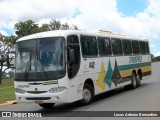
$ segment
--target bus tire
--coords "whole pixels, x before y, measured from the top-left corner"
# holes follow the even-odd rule
[[[135,89],[137,86],[137,78],[135,73],[133,71],[131,78],[131,89]]]
[[[141,76],[138,74],[136,81],[137,87],[140,87],[141,83]]]
[[[45,109],[52,109],[55,103],[43,103],[38,105]]]
[[[93,88],[88,84],[84,84],[84,86],[82,94],[83,99],[80,101],[81,105],[87,105],[91,103],[94,97],[94,95]]]

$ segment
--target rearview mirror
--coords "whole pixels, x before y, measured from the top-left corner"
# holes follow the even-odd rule
[[[7,52],[6,56],[6,60],[7,68],[15,68],[11,63],[11,58],[10,57],[11,55],[9,54],[15,54],[15,52],[13,51],[11,52]]]

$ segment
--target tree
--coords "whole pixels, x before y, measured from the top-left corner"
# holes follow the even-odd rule
[[[72,24],[71,26],[70,24],[70,29],[73,30],[79,30],[79,29],[76,25]]]
[[[10,35],[12,36],[3,36],[4,41],[8,44],[10,44],[14,45],[17,39],[17,36]]]
[[[9,74],[11,78],[14,78],[14,72],[12,70],[7,73]]]
[[[63,30],[69,30],[69,26],[67,22],[63,24],[62,24],[60,29]]]
[[[61,26],[61,24],[60,20],[58,21],[54,19],[53,18],[50,22],[49,26],[50,30],[59,30]]]
[[[39,27],[39,32],[43,32],[48,31],[50,30],[49,25],[50,24],[45,24],[47,23],[43,24],[41,25],[43,26]]]
[[[38,24],[35,24],[35,22],[31,20],[28,20],[24,22],[19,21],[21,22],[16,23],[14,27],[15,27],[15,32],[18,37],[18,38],[28,35],[36,33],[40,31],[39,28]]]
[[[158,57],[155,57],[155,61],[160,61],[160,56],[156,56]]]
[[[10,43],[12,42],[9,42],[9,39],[5,39],[8,37],[6,37],[1,34],[0,35],[0,84],[2,84],[2,79],[3,73],[6,73],[4,72],[8,69],[7,68],[5,69],[3,69],[5,65],[6,66],[7,59],[6,55],[7,57],[7,52],[14,51],[14,45]],[[11,62],[14,58],[14,54],[12,54],[8,57],[10,57],[10,61],[8,62],[12,63]]]
[[[15,43],[16,39],[17,39],[24,36],[40,32],[42,32],[54,30],[70,30],[68,29],[74,30],[78,30],[78,27],[75,25],[68,25],[68,23],[67,22],[63,24],[62,25],[60,20],[58,20],[52,19],[49,24],[45,23],[46,24],[42,24],[42,26],[38,26],[38,24],[37,24],[33,21],[32,20],[20,21],[19,22],[15,24],[14,29],[15,27],[15,32],[17,36],[17,37],[15,36],[11,36],[7,38],[8,40],[13,42],[13,44]]]
[[[151,54],[151,59],[153,63],[155,60],[155,58],[153,54]]]

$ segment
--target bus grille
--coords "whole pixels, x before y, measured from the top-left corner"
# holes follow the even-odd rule
[[[52,98],[50,97],[28,97],[25,99],[30,100],[50,100]]]
[[[35,94],[39,94],[47,92],[48,91],[25,91],[28,93]]]

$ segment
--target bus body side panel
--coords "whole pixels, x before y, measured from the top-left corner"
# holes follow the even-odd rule
[[[148,76],[151,74],[151,68],[150,55],[133,55],[131,56],[119,56],[113,57],[115,56],[110,57],[106,57],[90,58],[84,58],[82,61],[80,70],[78,75],[80,76],[78,81],[82,81],[78,84],[84,84],[85,80],[90,79],[92,79],[94,83],[94,86],[95,94],[103,93],[104,92],[112,89],[126,85],[131,83],[131,81],[130,79],[133,71],[134,69],[137,73],[139,68],[140,69],[141,69],[143,76],[143,77]],[[82,86],[81,89],[82,91]]]

